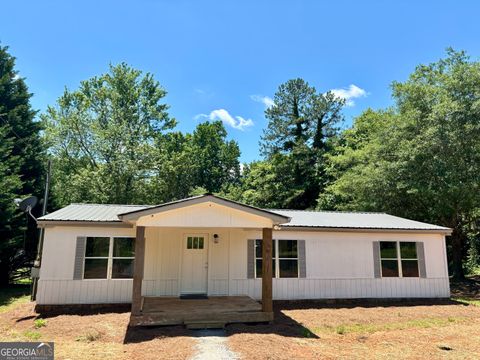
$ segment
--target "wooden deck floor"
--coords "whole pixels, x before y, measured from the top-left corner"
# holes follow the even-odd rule
[[[273,313],[268,313],[262,312],[261,304],[247,296],[213,296],[206,299],[181,299],[177,297],[143,297],[142,315],[136,316],[131,316],[130,325],[135,326],[178,325],[182,324],[192,327],[198,326],[217,325],[222,326],[228,323],[265,322],[273,320]]]

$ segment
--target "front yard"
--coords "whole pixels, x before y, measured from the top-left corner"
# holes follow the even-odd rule
[[[480,358],[480,278],[469,282],[452,286],[452,293],[458,300],[429,303],[366,303],[350,305],[327,305],[313,302],[275,303],[276,319],[271,325],[231,325],[226,328],[227,344],[230,349],[244,359],[359,358]],[[129,312],[122,311],[93,314],[52,316],[43,318],[34,312],[33,307],[22,289],[17,288],[8,292],[2,291],[0,297],[0,341],[55,341],[56,359],[128,359],[189,358],[194,354],[197,341],[194,332],[179,327],[131,329],[127,327]]]

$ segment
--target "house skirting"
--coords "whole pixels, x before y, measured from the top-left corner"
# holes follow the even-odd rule
[[[333,299],[355,299],[440,298],[450,298],[449,278],[383,278],[379,279],[369,278],[341,279],[299,279],[273,279],[273,300]],[[132,297],[132,279],[115,280],[40,280],[38,285],[37,300],[38,305],[73,304],[108,304],[131,303]],[[262,288],[260,279],[232,279],[219,282],[214,286],[209,286],[209,296],[215,295],[236,296],[245,295],[257,300],[261,299]],[[171,279],[169,280],[144,280],[142,290],[142,296],[179,296],[178,280]]]

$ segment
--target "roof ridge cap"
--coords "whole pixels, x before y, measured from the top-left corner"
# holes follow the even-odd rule
[[[325,213],[339,213],[360,214],[380,214],[391,215],[385,212],[379,212],[359,211],[345,211],[337,210],[339,211],[331,210],[311,210],[307,209],[303,210],[299,209],[266,209],[264,210],[273,211],[283,211],[304,212]]]
[[[76,205],[95,206],[116,206],[135,207],[149,207],[154,206],[156,205],[136,204],[110,204],[92,203],[71,203],[67,206],[72,205]]]

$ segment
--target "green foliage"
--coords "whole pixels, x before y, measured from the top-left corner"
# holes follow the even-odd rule
[[[47,325],[47,320],[45,319],[40,319],[42,318],[34,320],[34,327],[37,329],[44,327]]]
[[[42,335],[41,334],[40,332],[31,330],[25,330],[23,334],[25,338],[29,339],[30,340],[36,340],[40,339]]]
[[[221,191],[222,187],[235,182],[238,178],[240,173],[240,166],[239,161],[240,151],[237,143],[233,140],[229,141],[226,140],[227,133],[221,121],[215,122],[207,122],[199,124],[193,133],[191,140],[192,151],[191,155],[194,160],[196,174],[195,185],[205,188],[209,192],[216,192]]]
[[[39,134],[41,128],[38,122],[34,121],[35,112],[31,109],[29,101],[31,96],[23,80],[15,70],[15,58],[8,53],[8,47],[0,47],[0,190],[0,286],[4,286],[24,275],[19,269],[28,268],[35,254],[37,235],[36,225],[16,208],[13,201],[16,198],[22,198],[32,194],[37,196],[41,194],[43,173],[42,164],[43,152]],[[33,212],[38,215],[39,206]]]
[[[174,127],[176,121],[169,117],[167,112],[168,106],[161,101],[167,93],[150,73],[144,74],[123,63],[116,66],[110,66],[110,72],[82,82],[79,89],[73,92],[66,90],[58,100],[56,107],[51,107],[41,116],[46,128],[45,135],[50,151],[55,158],[53,191],[59,206],[72,202],[84,201],[104,203],[129,203],[145,201],[145,180],[149,175],[151,165],[154,159],[153,144],[160,142],[163,132]]]
[[[420,65],[405,83],[393,83],[393,94],[396,104],[394,108],[383,111],[369,110],[356,119],[353,128],[343,133],[330,160],[328,172],[335,180],[319,198],[320,206],[342,209],[386,211],[398,215],[448,226],[454,230],[449,247],[452,258],[452,269],[455,277],[463,277],[462,263],[465,259],[468,234],[476,228],[475,219],[480,200],[480,63],[470,61],[464,53],[449,50],[446,58],[429,65]]]
[[[254,162],[244,167],[241,190],[237,192],[236,196],[229,196],[235,199],[251,205],[266,208],[284,208],[286,204],[292,203],[298,196],[301,190],[293,188],[293,179],[291,176],[291,167],[288,162],[289,155],[277,154],[271,156],[270,161],[262,161]],[[232,194],[232,190],[230,190],[230,195]]]
[[[302,79],[292,79],[281,85],[274,97],[274,105],[266,110],[265,115],[269,122],[261,141],[262,151],[265,156],[265,161],[253,163],[245,169],[241,191],[237,188],[228,190],[230,196],[253,205],[277,208],[289,208],[300,209],[311,208],[315,206],[319,194],[328,180],[325,173],[324,157],[330,150],[330,144],[337,132],[336,126],[343,118],[341,110],[345,102],[337,98],[330,92],[325,94],[317,93],[316,89]]]
[[[236,142],[226,140],[227,134],[222,122],[200,123],[191,135],[171,131],[177,122],[167,114],[168,106],[162,102],[166,92],[150,73],[144,74],[123,63],[112,67],[108,73],[82,82],[78,90],[74,91],[65,90],[64,94],[59,98],[55,107],[51,107],[41,116],[46,128],[45,135],[53,160],[53,192],[57,207],[74,202],[119,203],[125,204],[136,203],[156,204],[189,196],[193,189],[202,187],[209,192],[216,192],[238,179],[240,151]]]

